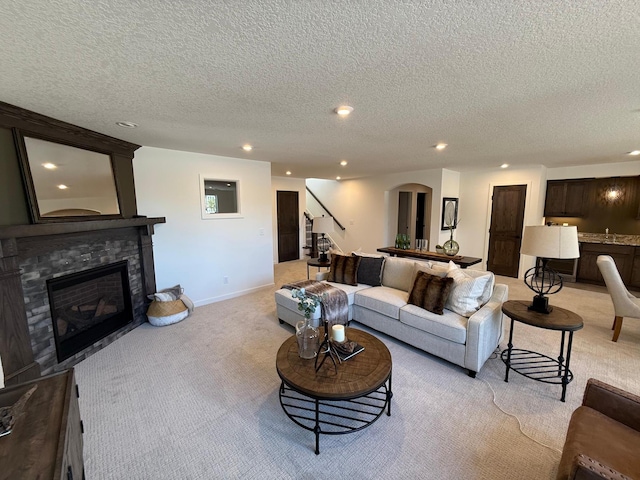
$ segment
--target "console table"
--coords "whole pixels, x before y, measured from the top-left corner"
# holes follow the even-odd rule
[[[436,252],[425,251],[421,251],[413,249],[403,249],[392,247],[384,247],[376,249],[379,252],[386,253],[392,256],[416,258],[417,259],[447,262],[452,261],[463,269],[481,262],[482,258],[455,255],[457,256],[449,256],[445,254],[441,254]]]
[[[11,406],[35,385],[36,389],[25,403],[21,412],[16,417],[12,431],[0,438],[0,479],[7,479],[78,480],[84,478],[82,426],[78,402],[78,392],[74,379],[74,371],[70,370],[6,388],[0,390],[0,406]]]

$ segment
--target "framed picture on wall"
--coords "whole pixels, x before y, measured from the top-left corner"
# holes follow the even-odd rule
[[[442,211],[441,230],[449,230],[451,226],[453,229],[457,228],[458,218],[458,198],[444,197],[442,205]]]

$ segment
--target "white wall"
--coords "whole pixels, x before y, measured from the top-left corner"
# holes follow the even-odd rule
[[[546,186],[546,169],[543,165],[524,168],[497,169],[463,172],[460,177],[460,203],[459,216],[462,220],[457,231],[457,240],[460,245],[461,254],[482,258],[483,262],[474,268],[486,269],[487,254],[488,248],[492,193],[495,186],[519,185],[523,184],[527,185],[525,208],[524,225],[530,225],[541,224],[543,220],[543,211]],[[533,266],[534,258],[525,256],[521,256],[519,273],[521,277],[527,269]]]
[[[233,297],[273,284],[273,233],[271,175],[271,163],[148,147],[137,150],[133,161],[138,212],[143,216],[165,216],[168,223],[156,225],[153,239],[157,288],[161,289],[180,283],[187,294],[198,306]],[[208,178],[239,179],[241,218],[212,219],[202,220],[201,215],[200,174]]]
[[[307,185],[319,198],[342,224],[346,227],[345,231],[338,231],[331,236],[346,253],[360,248],[366,252],[375,252],[378,247],[394,245],[397,223],[397,195],[394,203],[388,194],[397,187],[404,184],[421,184],[432,188],[433,200],[429,245],[436,245],[439,237],[439,213],[433,212],[437,208],[439,212],[442,195],[442,183],[443,171],[438,169],[399,173],[383,176],[341,181],[313,179],[307,179]],[[308,207],[314,215],[323,213],[313,211],[313,202],[308,199]]]
[[[297,178],[272,176],[272,197],[273,201],[272,206],[273,254],[273,262],[278,263],[278,249],[277,226],[277,191],[298,191],[299,225],[300,226],[299,241],[300,247],[299,258],[303,258],[302,248],[306,245],[305,232],[305,220],[304,213],[306,209],[306,191],[305,180]]]

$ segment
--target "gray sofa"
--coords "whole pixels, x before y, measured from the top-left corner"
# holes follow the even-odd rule
[[[418,270],[449,269],[447,263],[416,261],[393,257],[386,257],[382,268],[380,285],[374,286],[360,283],[356,286],[331,282],[327,282],[346,292],[349,306],[349,318],[464,368],[468,370],[469,376],[474,377],[502,340],[503,328],[502,304],[508,298],[508,286],[495,283],[493,273],[474,270],[457,271],[459,276],[476,278],[490,276],[481,293],[470,291],[477,298],[478,308],[462,315],[451,310],[448,302],[441,316],[407,302]],[[275,294],[279,322],[294,325],[303,318],[297,307],[297,300],[291,297],[291,291],[287,289],[278,289]],[[319,307],[312,318],[319,323],[320,313]],[[326,272],[318,273],[318,279],[326,278]]]

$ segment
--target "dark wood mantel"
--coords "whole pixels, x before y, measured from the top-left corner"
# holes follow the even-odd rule
[[[0,239],[21,238],[87,232],[120,228],[150,226],[151,227],[156,224],[166,223],[165,217],[138,217],[127,219],[115,219],[57,223],[45,224],[35,224],[8,226],[0,226]]]

